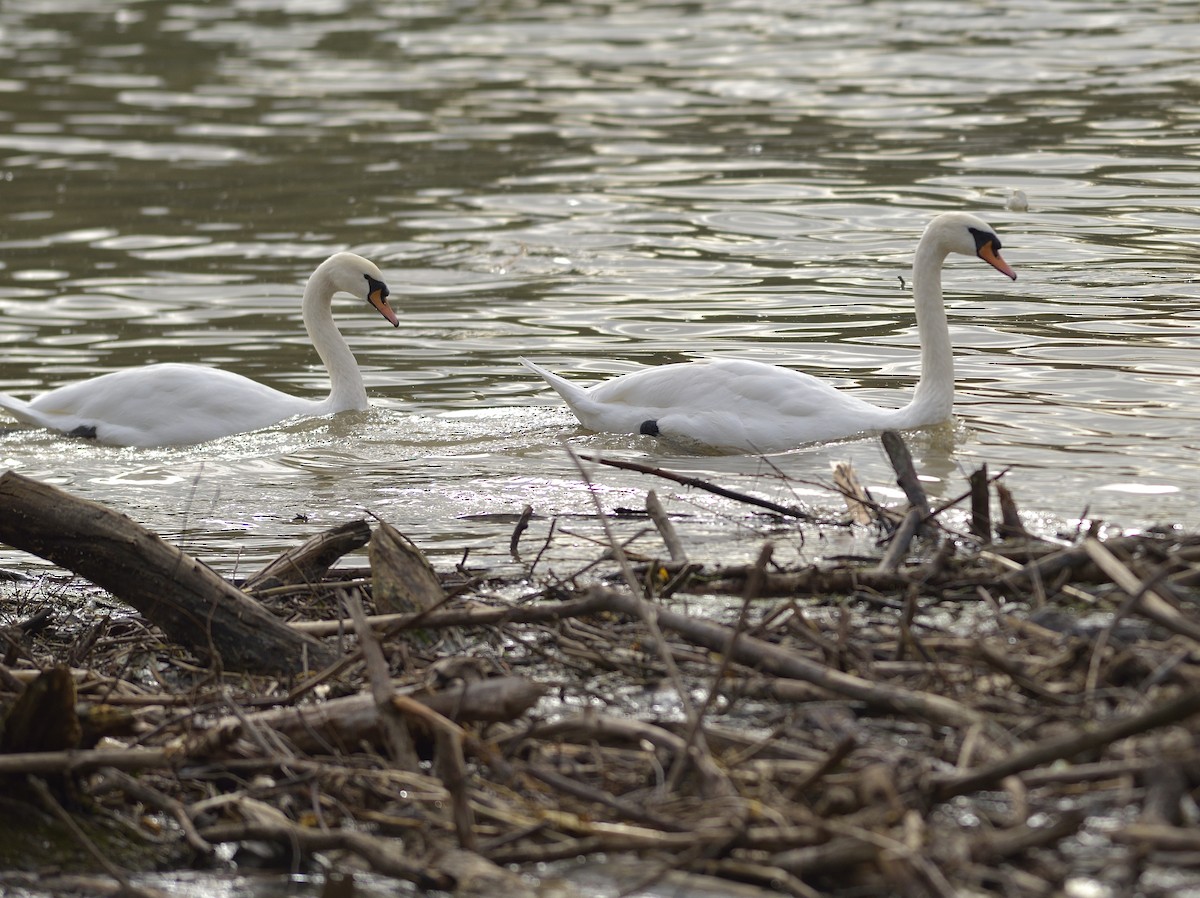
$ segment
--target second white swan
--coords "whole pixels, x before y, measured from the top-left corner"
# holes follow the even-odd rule
[[[163,363],[117,371],[45,392],[28,402],[0,392],[0,407],[21,422],[112,445],[142,447],[197,444],[225,436],[265,428],[297,415],[321,416],[369,406],[359,366],[332,317],[331,304],[335,293],[344,292],[366,300],[393,326],[400,325],[387,300],[390,293],[377,266],[352,252],[337,253],[318,266],[307,282],[302,303],[303,320],[311,341],[330,376],[330,393],[325,399],[310,399],[287,394],[232,372],[198,365]]]
[[[929,223],[917,247],[913,270],[913,287],[922,369],[911,402],[899,409],[880,408],[803,372],[747,360],[717,359],[671,364],[627,374],[584,388],[522,358],[520,362],[546,380],[557,391],[585,427],[594,431],[658,436],[726,452],[770,453],[886,429],[909,429],[941,422],[951,417],[954,387],[954,361],[941,287],[941,268],[948,253],[976,256],[1013,280],[1017,275],[1000,256],[1001,239],[987,223],[968,213],[954,212],[939,215]]]

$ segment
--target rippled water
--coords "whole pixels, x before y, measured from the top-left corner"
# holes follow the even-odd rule
[[[0,465],[55,482],[184,540],[222,568],[253,566],[318,528],[371,510],[443,556],[504,559],[513,518],[527,502],[545,517],[591,511],[591,498],[561,440],[833,512],[839,505],[823,482],[831,461],[848,457],[881,493],[893,479],[874,439],[807,448],[771,458],[672,456],[645,438],[584,435],[557,399],[514,361],[521,354],[582,380],[710,354],[741,355],[821,373],[881,404],[903,404],[918,372],[908,270],[919,231],[935,212],[961,208],[979,212],[1001,232],[1016,284],[969,260],[952,262],[944,279],[960,373],[956,423],[910,437],[917,463],[935,496],[956,496],[973,467],[1013,468],[1007,481],[1034,524],[1053,530],[1087,515],[1128,526],[1157,522],[1199,523],[1198,248],[1200,26],[1192,2],[814,2],[376,3],[282,0],[204,3],[16,0],[0,13],[0,317],[0,389],[22,395],[110,370],[162,359],[216,364],[310,397],[325,384],[298,320],[302,280],[330,252],[350,247],[376,260],[387,274],[403,327],[393,332],[367,308],[343,307],[340,319],[365,371],[374,409],[180,450],[114,450],[15,427],[0,433]],[[640,505],[649,486],[668,496],[693,547],[726,558],[754,553],[741,508],[635,475],[596,470],[604,505]],[[1029,196],[1028,212],[1005,209],[1014,188]],[[814,552],[812,532],[783,537]]]

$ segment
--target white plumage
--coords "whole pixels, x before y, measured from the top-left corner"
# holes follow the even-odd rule
[[[521,363],[544,378],[560,395],[585,427],[598,432],[648,434],[728,452],[777,452],[816,442],[823,442],[886,429],[908,429],[945,421],[952,413],[954,382],[953,355],[941,289],[941,266],[949,253],[977,256],[1013,280],[1017,276],[999,255],[1002,242],[991,227],[973,215],[955,212],[939,215],[929,223],[917,247],[913,270],[913,288],[921,356],[921,375],[910,403],[899,409],[880,408],[802,372],[747,360],[713,359],[648,368],[583,388],[523,358]]]
[[[334,295],[342,291],[366,300],[395,327],[400,323],[387,301],[389,291],[377,266],[352,252],[337,253],[318,266],[307,282],[302,303],[304,324],[314,347],[329,373],[331,390],[326,399],[314,400],[287,394],[232,372],[198,365],[165,363],[118,371],[46,392],[28,402],[0,392],[0,407],[23,423],[90,438],[107,445],[144,447],[194,444],[266,427],[295,416],[320,416],[369,406],[358,364],[333,320],[331,306]]]

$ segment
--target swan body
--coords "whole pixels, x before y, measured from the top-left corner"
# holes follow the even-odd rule
[[[548,382],[587,429],[600,432],[646,434],[726,452],[780,452],[813,442],[824,442],[887,429],[909,429],[946,421],[952,413],[954,382],[953,356],[941,289],[941,266],[949,253],[977,256],[1013,280],[1017,276],[999,255],[1001,240],[990,226],[973,215],[955,212],[939,215],[929,223],[918,245],[913,267],[913,288],[921,356],[921,375],[910,403],[898,409],[880,408],[808,374],[749,360],[712,359],[647,368],[584,388],[523,358],[521,362]]]
[[[52,390],[27,401],[0,392],[0,407],[22,423],[89,438],[106,445],[143,447],[189,445],[266,427],[295,416],[322,416],[369,406],[358,364],[333,319],[331,305],[334,295],[343,291],[367,300],[395,327],[400,323],[387,301],[389,291],[377,266],[354,253],[342,252],[331,256],[316,269],[307,282],[302,303],[303,318],[307,332],[330,377],[330,394],[318,400],[290,395],[235,373],[199,365],[164,363],[117,371]]]

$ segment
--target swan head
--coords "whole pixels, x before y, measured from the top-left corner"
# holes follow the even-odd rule
[[[345,292],[364,299],[395,327],[399,325],[398,318],[388,302],[389,290],[378,267],[369,260],[350,252],[341,252],[332,256],[319,266],[312,277],[324,279],[331,287],[333,292]]]
[[[1002,245],[999,237],[991,226],[976,216],[961,211],[941,214],[933,219],[926,230],[926,237],[931,237],[945,253],[958,253],[979,258],[1015,281],[1017,275],[1001,257],[999,253]]]

